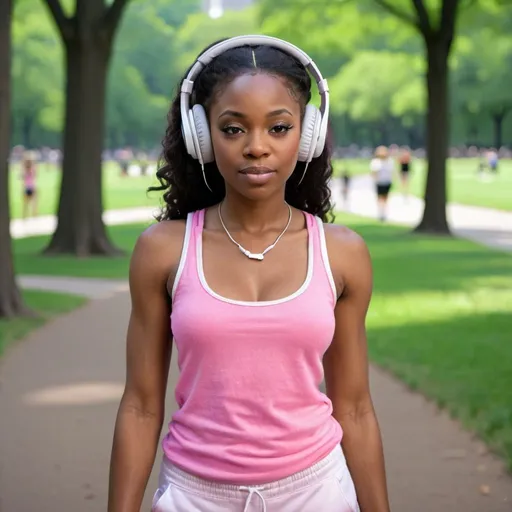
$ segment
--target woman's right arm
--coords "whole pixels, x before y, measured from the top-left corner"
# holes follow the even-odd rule
[[[108,512],[140,512],[145,490],[154,462],[165,411],[165,396],[172,344],[169,322],[170,306],[167,298],[166,285],[169,274],[175,262],[176,245],[169,242],[169,223],[162,223],[151,227],[141,235],[134,250],[130,266],[130,289],[132,306],[127,335],[127,367],[125,389],[119,408],[115,427],[110,470]]]

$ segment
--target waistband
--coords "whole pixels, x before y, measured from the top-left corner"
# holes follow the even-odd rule
[[[311,467],[280,480],[259,485],[241,485],[227,484],[206,480],[188,473],[177,467],[164,456],[162,463],[160,477],[160,486],[164,483],[177,485],[201,495],[220,498],[240,498],[241,492],[245,492],[252,490],[264,493],[266,498],[278,496],[303,489],[313,484],[333,476],[337,470],[346,466],[346,460],[340,445],[337,445],[327,456]]]

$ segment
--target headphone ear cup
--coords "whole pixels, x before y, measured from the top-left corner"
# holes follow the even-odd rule
[[[205,110],[202,105],[197,104],[192,107],[192,114],[198,148],[203,163],[209,163],[214,161],[214,155],[209,128],[209,125]]]
[[[191,121],[190,111],[186,110],[181,112],[181,131],[185,146],[188,153],[193,159],[198,159],[195,142],[195,137],[192,133],[193,127]]]
[[[326,143],[328,129],[328,125],[326,122],[322,131],[322,119],[320,122],[319,131],[318,135],[317,142],[313,156],[313,158],[318,158],[322,153],[325,147]]]
[[[315,106],[307,104],[302,124],[302,130],[298,156],[298,160],[302,162],[310,162],[312,159],[316,148],[321,121],[321,113]]]

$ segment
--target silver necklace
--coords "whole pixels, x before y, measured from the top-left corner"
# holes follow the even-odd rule
[[[290,225],[292,217],[292,211],[291,207],[287,204],[289,210],[289,214],[288,221],[284,229],[274,242],[274,243],[267,247],[263,252],[259,253],[253,253],[246,249],[233,238],[226,227],[223,220],[221,212],[221,204],[219,204],[218,209],[218,213],[220,221],[226,233],[229,238],[234,244],[238,246],[239,250],[246,256],[250,259],[261,261],[264,259],[265,254],[275,247],[275,246],[286,232]]]

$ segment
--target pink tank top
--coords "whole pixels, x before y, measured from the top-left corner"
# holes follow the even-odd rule
[[[33,168],[29,169],[25,169],[23,176],[24,187],[27,189],[34,189],[35,187],[35,170],[36,169]]]
[[[213,481],[246,485],[264,483],[281,479],[308,468],[326,456],[341,442],[342,432],[340,425],[332,416],[332,402],[318,389],[323,377],[322,357],[332,341],[335,327],[334,308],[336,301],[336,291],[328,260],[322,220],[305,212],[308,232],[308,266],[305,281],[295,293],[282,299],[262,302],[246,302],[224,298],[209,288],[204,276],[202,258],[202,234],[205,211],[188,214],[183,250],[172,292],[171,326],[177,350],[180,375],[175,392],[178,409],[173,416],[163,443],[164,454],[173,464],[194,475]]]

